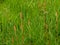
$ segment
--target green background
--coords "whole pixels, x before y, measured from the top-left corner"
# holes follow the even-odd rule
[[[60,0],[0,0],[0,45],[60,45]]]

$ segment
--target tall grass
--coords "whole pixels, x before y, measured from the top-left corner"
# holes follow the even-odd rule
[[[3,0],[5,1],[0,0],[0,45],[60,45],[60,0]]]

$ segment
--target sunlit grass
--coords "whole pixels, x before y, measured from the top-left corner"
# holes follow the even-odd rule
[[[60,5],[59,4],[60,0],[4,0],[3,2],[2,0],[2,4],[0,1],[0,45],[59,45],[60,41]]]

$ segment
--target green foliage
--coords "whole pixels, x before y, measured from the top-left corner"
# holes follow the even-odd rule
[[[60,0],[0,0],[0,45],[60,45],[59,42],[60,44]]]

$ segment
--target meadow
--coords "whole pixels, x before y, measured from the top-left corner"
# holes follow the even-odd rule
[[[60,0],[0,0],[0,45],[60,45]]]

